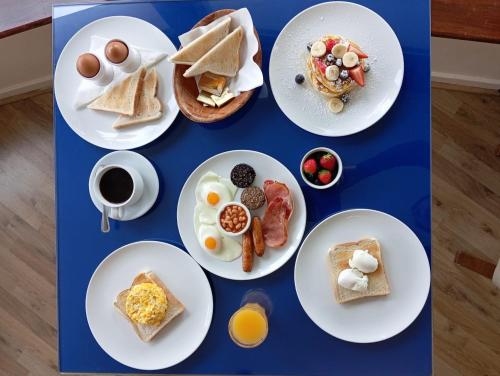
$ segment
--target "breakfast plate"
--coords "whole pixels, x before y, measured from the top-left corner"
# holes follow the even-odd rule
[[[418,238],[404,223],[394,217],[382,212],[366,209],[354,209],[335,214],[322,221],[306,237],[298,253],[295,266],[295,287],[300,303],[311,320],[323,330],[333,336],[350,342],[363,343],[382,341],[394,336],[404,330],[416,319],[426,302],[430,286],[430,266],[425,250]],[[332,276],[332,272],[329,266],[329,248],[341,243],[356,241],[367,237],[378,238],[383,257],[384,268],[390,289],[389,295],[371,297],[341,304],[337,303],[334,297],[334,286],[336,282]]]
[[[116,361],[133,368],[144,370],[153,370],[166,368],[175,365],[190,356],[199,346],[205,337],[211,324],[213,309],[213,299],[210,285],[202,269],[186,252],[170,244],[154,241],[142,241],[128,244],[114,251],[101,262],[90,279],[86,296],[86,312],[88,324],[94,337],[103,350]],[[136,275],[149,271],[154,272],[158,278],[164,282],[175,296],[184,306],[184,312],[173,320],[165,329],[149,342],[142,342],[135,333],[130,324],[113,305],[117,295],[124,289],[128,288]]]
[[[221,153],[210,158],[197,167],[187,179],[180,194],[177,209],[177,219],[178,229],[183,243],[188,251],[201,266],[212,273],[224,278],[236,280],[249,280],[263,277],[277,270],[289,260],[298,248],[304,232],[306,221],[306,204],[300,187],[294,176],[285,166],[275,159],[265,154],[256,151],[244,150],[234,150]],[[275,247],[269,247],[267,241],[264,253],[261,257],[253,257],[253,268],[248,272],[242,270],[241,245],[231,242],[234,246],[230,245],[220,251],[225,262],[201,247],[200,236],[204,236],[195,230],[195,224],[198,220],[198,214],[194,215],[199,193],[204,191],[204,186],[199,183],[209,178],[220,175],[223,184],[232,184],[228,179],[235,166],[241,164],[245,164],[252,167],[255,172],[253,186],[262,187],[267,179],[278,182],[276,186],[290,193],[293,201],[293,211],[289,217],[288,230],[288,236],[283,245]],[[226,197],[221,193],[221,203],[228,201],[240,202],[242,190],[234,187],[235,195]],[[264,218],[263,215],[266,210],[265,206],[252,211],[253,216]],[[207,185],[209,191],[213,188]],[[220,187],[221,192],[226,188]],[[265,222],[263,218],[263,228]]]
[[[404,71],[403,53],[397,37],[387,22],[373,11],[363,6],[347,2],[336,1],[318,4],[303,11],[290,20],[278,36],[271,52],[269,68],[270,82],[273,94],[279,107],[290,120],[303,129],[314,134],[333,137],[349,135],[362,131],[377,122],[391,107],[395,101],[401,88]],[[356,62],[366,73],[366,79],[361,79],[363,87],[354,87],[345,98],[341,98],[342,91],[338,91],[338,99],[332,98],[332,94],[325,89],[332,81],[324,80],[320,82],[309,74],[308,49],[313,56],[327,57],[331,61],[325,65],[319,61],[324,75],[330,73],[329,69],[336,72],[331,74],[339,85],[356,80],[359,75],[350,74],[351,70],[345,67],[356,67]],[[334,35],[332,45],[344,38],[349,39],[339,44],[356,47],[359,58],[353,52],[345,53],[345,47],[339,56],[348,55],[356,61],[345,62],[345,58],[335,59],[335,45],[330,58],[328,42],[325,54],[325,44],[319,43],[322,51],[317,52],[318,48],[311,43],[327,35]],[[371,69],[363,67],[364,58],[366,52]],[[318,91],[322,92],[326,91],[326,95],[321,95]]]
[[[112,39],[116,38],[128,41],[133,45],[141,46],[142,48],[170,55],[176,52],[175,46],[164,33],[150,23],[137,18],[125,16],[114,16],[100,19],[90,23],[78,31],[68,42],[61,53],[54,74],[54,90],[57,104],[65,121],[81,138],[94,145],[108,149],[116,150],[133,149],[144,145],[154,140],[163,134],[172,124],[178,114],[179,110],[173,91],[172,79],[174,67],[165,58],[156,65],[158,80],[157,96],[161,103],[162,109],[162,116],[156,120],[121,129],[113,129],[112,124],[117,117],[115,113],[91,110],[87,108],[77,109],[75,105],[76,90],[82,80],[75,67],[76,61],[80,55],[88,50],[93,36]]]

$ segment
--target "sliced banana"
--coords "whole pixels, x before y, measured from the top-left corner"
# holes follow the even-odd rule
[[[319,57],[323,56],[326,52],[326,44],[321,41],[315,41],[311,47],[311,51],[310,52],[313,57]]]
[[[350,52],[345,53],[342,59],[344,67],[351,68],[357,65],[359,61],[359,59],[355,52],[350,51]]]
[[[347,50],[347,46],[343,44],[336,44],[332,49],[332,51],[331,51],[335,58],[343,58],[343,57]]]
[[[338,98],[333,97],[328,103],[328,106],[331,112],[336,113],[338,113],[342,111],[344,106],[344,103]]]
[[[328,81],[336,81],[339,76],[339,70],[338,66],[334,65],[333,65],[326,67],[325,75]]]

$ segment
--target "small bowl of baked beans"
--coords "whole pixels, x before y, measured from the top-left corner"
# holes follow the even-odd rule
[[[247,231],[250,226],[251,216],[248,208],[244,205],[238,202],[229,202],[219,208],[217,215],[217,226],[222,233],[229,236],[236,236],[241,235]]]

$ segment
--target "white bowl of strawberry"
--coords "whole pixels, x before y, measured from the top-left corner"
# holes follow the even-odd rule
[[[305,183],[315,189],[326,189],[331,187],[338,182],[342,174],[343,167],[341,159],[337,153],[331,149],[324,147],[317,147],[306,153],[301,162],[300,167],[301,175]]]

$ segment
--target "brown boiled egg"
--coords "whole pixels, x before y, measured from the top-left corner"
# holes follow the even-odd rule
[[[123,42],[119,40],[111,40],[106,44],[105,51],[105,55],[107,59],[111,62],[115,64],[119,64],[123,62],[128,56],[129,51],[127,45]]]
[[[78,57],[76,65],[77,70],[82,77],[91,78],[96,76],[100,69],[100,63],[98,59],[94,54],[88,53],[84,53]]]

